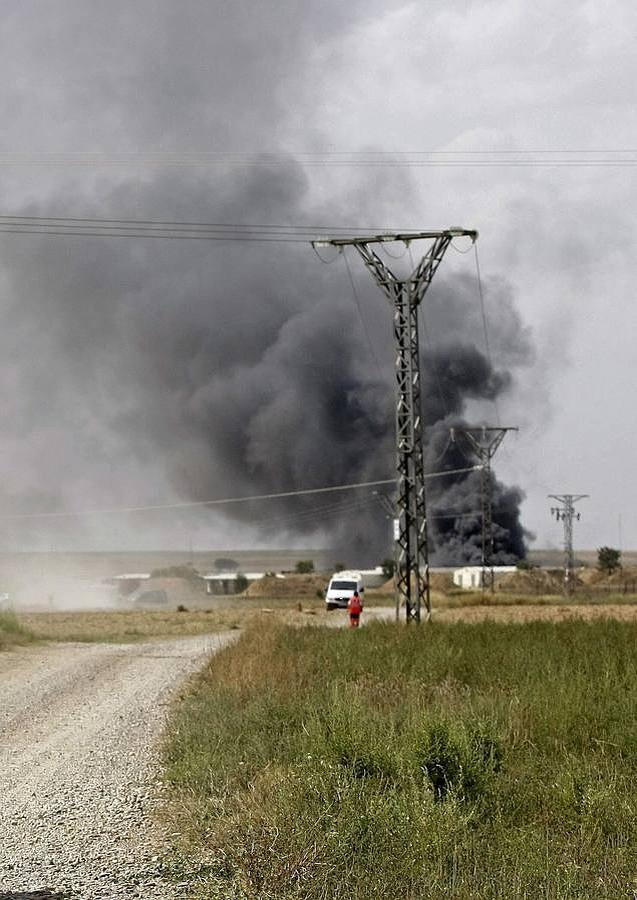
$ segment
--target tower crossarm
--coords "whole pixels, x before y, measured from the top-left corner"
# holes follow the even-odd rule
[[[549,498],[557,500],[559,502],[567,504],[573,504],[577,502],[582,499],[588,498],[590,496],[587,494],[568,494],[564,495],[547,495]]]
[[[452,440],[455,440],[456,434],[461,434],[467,441],[475,455],[483,462],[487,462],[492,459],[503,440],[507,432],[514,431],[519,431],[518,427],[512,426],[481,426],[472,428],[454,428],[450,429]]]
[[[400,282],[388,266],[383,262],[375,251],[367,244],[355,243],[354,246],[356,250],[362,258],[365,265],[378,285],[385,294],[389,301],[393,304],[396,293],[400,288]]]
[[[419,305],[429,287],[451,241],[452,237],[448,232],[444,232],[436,238],[429,250],[416,267],[408,280],[411,287],[411,304]]]
[[[458,237],[469,237],[472,241],[476,241],[478,237],[478,231],[474,229],[466,229],[459,227],[452,227],[447,229],[432,231],[391,232],[366,235],[358,235],[350,237],[318,238],[312,242],[315,246],[333,246],[337,247],[352,246],[359,244],[366,244],[400,242],[408,244],[417,240],[436,240],[444,236],[451,240]]]
[[[437,231],[403,232],[361,235],[345,238],[321,238],[312,242],[314,247],[333,246],[340,249],[351,246],[357,250],[374,279],[390,301],[394,302],[396,293],[401,287],[403,283],[380,258],[371,245],[396,242],[403,242],[407,247],[417,240],[432,240],[433,244],[408,278],[404,280],[410,291],[410,303],[417,306],[422,300],[452,240],[458,237],[469,237],[474,243],[478,237],[478,231],[471,229],[455,228]]]

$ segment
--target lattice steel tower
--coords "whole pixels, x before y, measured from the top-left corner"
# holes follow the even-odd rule
[[[472,451],[480,461],[482,535],[481,552],[482,574],[482,588],[489,587],[490,591],[494,593],[494,578],[493,563],[494,551],[491,461],[508,431],[518,431],[518,427],[484,426],[472,428],[450,428],[451,440],[455,440],[457,434],[462,435],[468,443]]]
[[[392,306],[396,354],[395,367],[397,386],[396,425],[398,528],[396,538],[396,579],[397,603],[404,602],[407,622],[419,622],[423,604],[428,618],[430,613],[429,569],[421,404],[420,356],[418,326],[418,308],[452,240],[465,235],[475,241],[478,231],[453,228],[443,231],[385,234],[313,241],[314,246],[354,247]],[[370,245],[398,241],[408,245],[417,240],[429,240],[433,243],[407,279],[398,278],[380,258]]]
[[[590,496],[583,494],[576,495],[570,494],[562,495],[548,495],[549,499],[554,499],[563,505],[551,508],[551,513],[559,521],[563,521],[564,531],[564,590],[567,595],[572,592],[574,584],[574,572],[575,564],[573,546],[573,519],[580,520],[580,512],[575,513],[574,504],[580,500]]]

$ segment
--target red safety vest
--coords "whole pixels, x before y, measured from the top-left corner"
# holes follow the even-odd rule
[[[362,611],[363,607],[359,596],[356,592],[348,601],[348,610],[351,615],[360,615]]]

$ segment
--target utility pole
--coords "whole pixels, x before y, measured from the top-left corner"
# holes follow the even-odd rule
[[[462,435],[468,443],[472,451],[478,458],[481,464],[480,475],[482,523],[481,561],[482,565],[482,591],[488,585],[491,593],[494,593],[494,573],[493,566],[494,548],[493,525],[492,496],[492,478],[491,461],[508,431],[518,431],[517,427],[510,426],[504,427],[482,426],[471,428],[450,428],[451,439],[455,442],[456,434]]]
[[[555,499],[561,506],[551,507],[551,514],[555,516],[557,521],[563,521],[564,531],[564,590],[566,595],[571,594],[574,586],[574,572],[575,564],[573,546],[573,519],[580,520],[580,512],[575,513],[574,504],[590,495],[582,494],[565,494],[563,495],[548,495],[549,499]]]
[[[395,368],[397,387],[396,422],[397,481],[396,574],[397,605],[404,602],[407,622],[420,622],[423,604],[429,619],[431,609],[430,596],[421,399],[420,354],[418,331],[418,309],[453,238],[465,236],[476,242],[478,231],[456,228],[441,231],[397,233],[319,240],[313,242],[313,247],[334,246],[340,250],[350,245],[358,252],[368,270],[391,304],[396,353]],[[375,252],[372,245],[399,241],[408,246],[416,240],[431,240],[430,248],[406,279],[398,278]]]

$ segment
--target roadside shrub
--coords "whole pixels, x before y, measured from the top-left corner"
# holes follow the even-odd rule
[[[23,644],[33,640],[33,636],[30,631],[23,626],[15,613],[11,610],[4,610],[0,612],[0,650],[5,649],[13,645]]]
[[[381,564],[384,578],[387,580],[393,578],[395,569],[395,560],[390,558],[386,558]]]
[[[236,589],[236,593],[243,593],[247,588],[249,583],[247,577],[241,573],[238,573],[235,581]]]
[[[421,743],[416,752],[417,763],[430,782],[436,801],[441,801],[452,795],[463,801],[475,801],[481,796],[494,774],[502,768],[503,750],[500,742],[481,729],[476,730],[453,726],[443,720],[434,722],[427,727]]]

